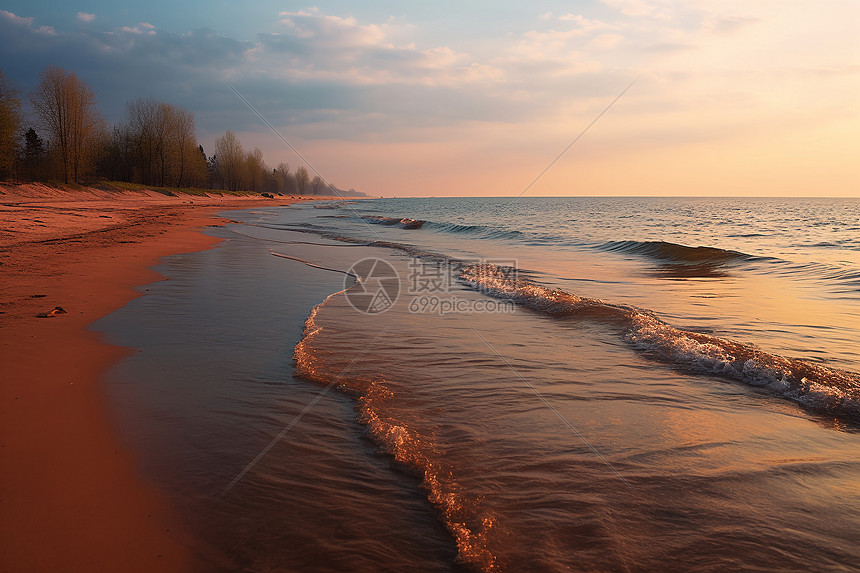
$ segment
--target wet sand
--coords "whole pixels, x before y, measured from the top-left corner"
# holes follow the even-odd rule
[[[0,186],[0,430],[0,569],[11,571],[199,571],[198,553],[207,551],[183,531],[182,518],[171,510],[161,493],[138,476],[135,453],[119,442],[111,425],[101,383],[106,368],[130,351],[102,343],[99,334],[87,331],[87,325],[141,295],[133,288],[160,279],[151,268],[163,256],[208,248],[218,241],[199,232],[202,227],[222,223],[215,214],[224,209],[290,204],[296,198],[164,196],[148,192],[111,193],[90,189],[62,191],[38,185],[12,186]],[[47,318],[37,317],[58,307],[66,311]]]

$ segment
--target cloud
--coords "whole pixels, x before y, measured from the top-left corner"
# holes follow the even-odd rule
[[[603,3],[620,12],[626,16],[637,18],[643,17],[664,20],[670,20],[674,14],[674,3],[670,0],[602,0]]]
[[[157,35],[154,25],[142,22],[137,25],[133,27],[123,26],[117,29],[119,31],[124,33],[135,34],[140,34]]]
[[[611,27],[609,24],[598,20],[591,20],[586,18],[580,14],[567,13],[558,17],[558,20],[564,22],[572,22],[576,25],[578,29],[584,32],[605,29]]]
[[[96,15],[92,13],[82,12],[77,12],[77,18],[79,21],[89,23],[95,21]]]
[[[21,17],[11,12],[4,10],[0,10],[0,18],[16,26],[29,29],[37,34],[50,36],[52,35],[56,35],[56,30],[51,26],[44,26],[34,27],[34,18],[30,17]]]
[[[278,14],[281,18],[280,23],[298,37],[316,39],[317,43],[328,47],[349,46],[374,46],[380,44],[385,38],[384,25],[360,25],[355,18],[351,17],[344,18],[336,16],[321,14],[317,8],[307,11],[290,12],[285,11]]]
[[[35,18],[29,17],[21,17],[11,12],[4,10],[0,10],[0,17],[4,18],[7,21],[20,26],[25,26],[31,29]]]
[[[630,0],[605,0],[601,11],[536,16],[511,35],[492,37],[476,34],[470,43],[431,35],[432,28],[400,19],[366,21],[313,9],[281,12],[269,30],[245,40],[203,29],[174,34],[142,21],[108,28],[100,15],[91,26],[74,26],[68,31],[49,33],[33,19],[0,10],[0,52],[5,70],[19,87],[35,86],[37,72],[50,63],[74,71],[93,88],[109,122],[122,120],[126,101],[147,95],[194,110],[203,138],[229,128],[241,133],[263,133],[266,129],[225,83],[226,79],[272,123],[290,137],[306,141],[338,141],[344,146],[420,142],[450,144],[465,141],[463,133],[475,133],[469,144],[518,133],[524,148],[538,148],[541,141],[565,142],[607,104],[634,76],[642,78],[588,137],[588,141],[606,143],[615,137],[615,149],[647,145],[657,147],[721,140],[821,119],[836,109],[852,109],[860,76],[851,47],[849,17],[843,17],[845,31],[826,32],[835,18],[797,1],[791,9],[805,16],[796,22],[770,3],[747,3],[742,0],[698,0],[647,3]],[[796,40],[803,34],[816,37],[816,51]]]
[[[392,20],[377,24],[362,24],[352,17],[343,18],[324,14],[315,9],[295,12],[280,12],[280,28],[278,32],[259,36],[258,44],[253,50],[253,59],[258,62],[267,61],[267,55],[279,61],[277,73],[307,80],[340,81],[355,85],[411,84],[429,86],[455,84],[491,83],[502,77],[503,73],[484,62],[477,62],[467,54],[443,45],[420,49],[412,42],[401,41],[410,35],[411,27]]]

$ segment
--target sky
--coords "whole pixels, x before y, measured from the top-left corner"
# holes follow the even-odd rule
[[[25,94],[38,82],[38,73],[49,64],[73,71],[93,89],[105,118],[113,124],[123,120],[126,102],[143,96],[179,105],[195,113],[199,139],[208,152],[226,128],[235,131],[246,148],[260,147],[270,167],[284,160],[295,170],[303,161],[281,138],[298,151],[311,170],[335,185],[381,196],[651,195],[682,196],[860,196],[860,2],[856,0],[602,0],[499,3],[484,0],[413,3],[368,0],[358,3],[341,0],[316,2],[196,0],[135,2],[96,0],[53,2],[6,0],[0,6],[0,71]]]

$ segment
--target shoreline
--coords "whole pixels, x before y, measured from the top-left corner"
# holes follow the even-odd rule
[[[143,294],[135,288],[164,278],[152,269],[165,256],[208,249],[221,241],[200,232],[204,227],[221,223],[216,213],[223,210],[282,205],[315,198],[165,196],[150,192],[101,193],[96,190],[61,190],[43,187],[13,194],[19,187],[3,186],[0,199],[0,353],[4,381],[0,390],[0,501],[3,511],[0,534],[1,570],[55,571],[121,570],[126,571],[191,571],[200,569],[200,548],[183,527],[183,519],[170,507],[165,494],[139,476],[136,453],[122,443],[112,422],[102,384],[106,370],[132,350],[108,345],[100,334],[87,330],[90,324]],[[46,319],[36,316],[61,306],[66,312]]]

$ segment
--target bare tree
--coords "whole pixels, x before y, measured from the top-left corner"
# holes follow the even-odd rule
[[[276,188],[277,192],[284,193],[287,188],[287,180],[289,176],[289,165],[284,162],[280,162],[277,167],[274,171],[274,176],[276,183]]]
[[[303,194],[307,188],[310,178],[307,170],[304,166],[300,166],[295,173],[296,182],[299,194]]]
[[[263,155],[260,149],[255,147],[254,150],[247,153],[245,164],[246,170],[246,180],[248,187],[251,191],[257,191],[262,188],[263,180],[263,173],[267,168],[263,160]]]
[[[20,103],[17,90],[6,82],[0,70],[0,177],[5,177],[13,172],[17,155],[21,118]]]
[[[187,180],[189,186],[202,188],[209,186],[208,165],[208,159],[202,145],[198,145],[196,149],[189,159],[188,170],[188,176]]]
[[[215,154],[218,159],[218,165],[222,184],[229,190],[234,191],[238,191],[242,184],[242,172],[245,161],[244,151],[241,144],[235,134],[232,130],[227,130],[224,135],[215,140]]]
[[[323,179],[317,174],[312,180],[311,185],[312,191],[314,195],[319,195],[325,186]]]
[[[173,140],[173,146],[176,151],[176,167],[177,171],[174,178],[176,186],[181,187],[187,183],[194,170],[195,160],[200,158],[200,153],[195,133],[195,123],[193,113],[176,106],[173,110],[171,136]],[[205,165],[205,156],[203,160]]]
[[[290,172],[289,164],[281,161],[275,171],[275,175],[278,192],[289,195],[297,194],[299,192],[295,175]]]
[[[153,127],[155,144],[156,158],[156,168],[158,176],[158,185],[163,187],[167,184],[173,165],[172,163],[178,153],[175,147],[176,143],[171,136],[175,115],[172,105],[160,102],[155,106],[155,114]]]
[[[40,81],[30,96],[31,102],[45,129],[51,134],[52,142],[58,153],[62,164],[63,178],[66,183],[70,181],[78,182],[89,166],[94,154],[93,139],[101,129],[103,121],[97,108],[95,95],[75,74],[53,66],[48,66],[40,75]]]
[[[134,150],[134,168],[136,179],[145,184],[157,184],[163,186],[184,186],[205,177],[205,158],[201,153],[196,137],[194,114],[176,105],[156,101],[151,98],[141,98],[127,103],[127,119],[123,129]]]
[[[146,185],[154,184],[155,161],[158,152],[156,140],[155,127],[158,103],[151,99],[140,98],[133,101],[128,102],[126,109],[127,121],[124,127],[129,144],[133,151],[133,175],[134,179]]]

